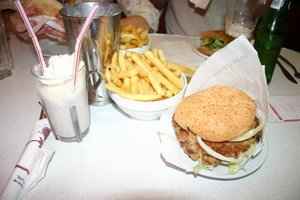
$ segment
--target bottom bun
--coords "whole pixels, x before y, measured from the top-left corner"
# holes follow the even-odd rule
[[[204,47],[201,46],[197,48],[198,51],[203,54],[207,56],[211,56],[214,52],[215,54],[215,52],[208,49]]]

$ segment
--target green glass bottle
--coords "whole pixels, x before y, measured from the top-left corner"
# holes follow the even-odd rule
[[[267,12],[265,17],[263,19],[258,25],[257,29],[255,33],[255,39],[254,46],[258,53],[261,64],[265,65],[265,73],[268,85],[271,81],[272,77],[275,67],[277,59],[284,41],[287,34],[287,28],[288,26],[287,21],[289,6],[291,0],[273,0]]]

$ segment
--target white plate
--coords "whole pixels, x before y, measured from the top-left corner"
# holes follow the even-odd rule
[[[50,57],[54,55],[57,55],[69,53],[69,51],[68,47],[66,43],[59,43],[48,39],[44,39],[39,41],[42,51],[43,55],[46,57]]]
[[[199,39],[195,40],[195,41],[192,48],[195,53],[202,57],[206,59],[210,57],[208,56],[204,54],[203,54],[196,49],[200,46],[200,39]]]
[[[184,153],[177,140],[174,130],[172,126],[172,117],[175,110],[170,110],[162,115],[160,119],[159,130],[160,139],[161,143],[161,153],[165,160],[165,161],[174,165],[186,172],[194,174],[193,169],[194,166],[197,165],[197,161],[192,160]],[[261,151],[254,157],[249,159],[245,166],[244,165],[244,170],[240,170],[235,174],[228,174],[228,167],[224,166],[218,166],[211,171],[203,169],[200,170],[199,175],[204,177],[216,179],[224,179],[222,180],[231,179],[235,179],[244,177],[251,174],[260,168],[263,164],[267,157],[269,148],[267,138],[264,134],[263,139],[264,146]],[[176,155],[173,153],[176,152]]]

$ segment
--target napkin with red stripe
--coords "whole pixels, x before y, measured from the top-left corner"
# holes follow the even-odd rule
[[[25,145],[24,149],[17,163],[14,168],[8,181],[3,191],[2,191],[0,199],[21,199],[45,176],[47,168],[54,154],[54,145],[56,140],[52,132],[47,119],[43,119],[36,122],[29,140]]]

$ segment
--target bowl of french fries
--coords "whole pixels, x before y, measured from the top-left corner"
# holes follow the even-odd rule
[[[194,68],[171,62],[165,59],[163,51],[160,49],[155,49],[157,50],[145,51],[143,55],[135,52],[126,52],[124,56],[123,52],[114,53],[111,64],[106,68],[105,77],[107,82],[105,86],[109,93],[111,98],[115,103],[125,114],[134,119],[145,120],[152,120],[159,119],[162,113],[175,106],[182,100],[187,86],[187,80],[184,72],[190,71],[194,72]]]
[[[148,30],[146,29],[140,28],[136,28],[134,25],[130,24],[129,25],[120,27],[120,50],[124,53],[127,51],[135,52],[143,54],[145,51],[150,50],[151,46],[151,40],[148,34]]]

